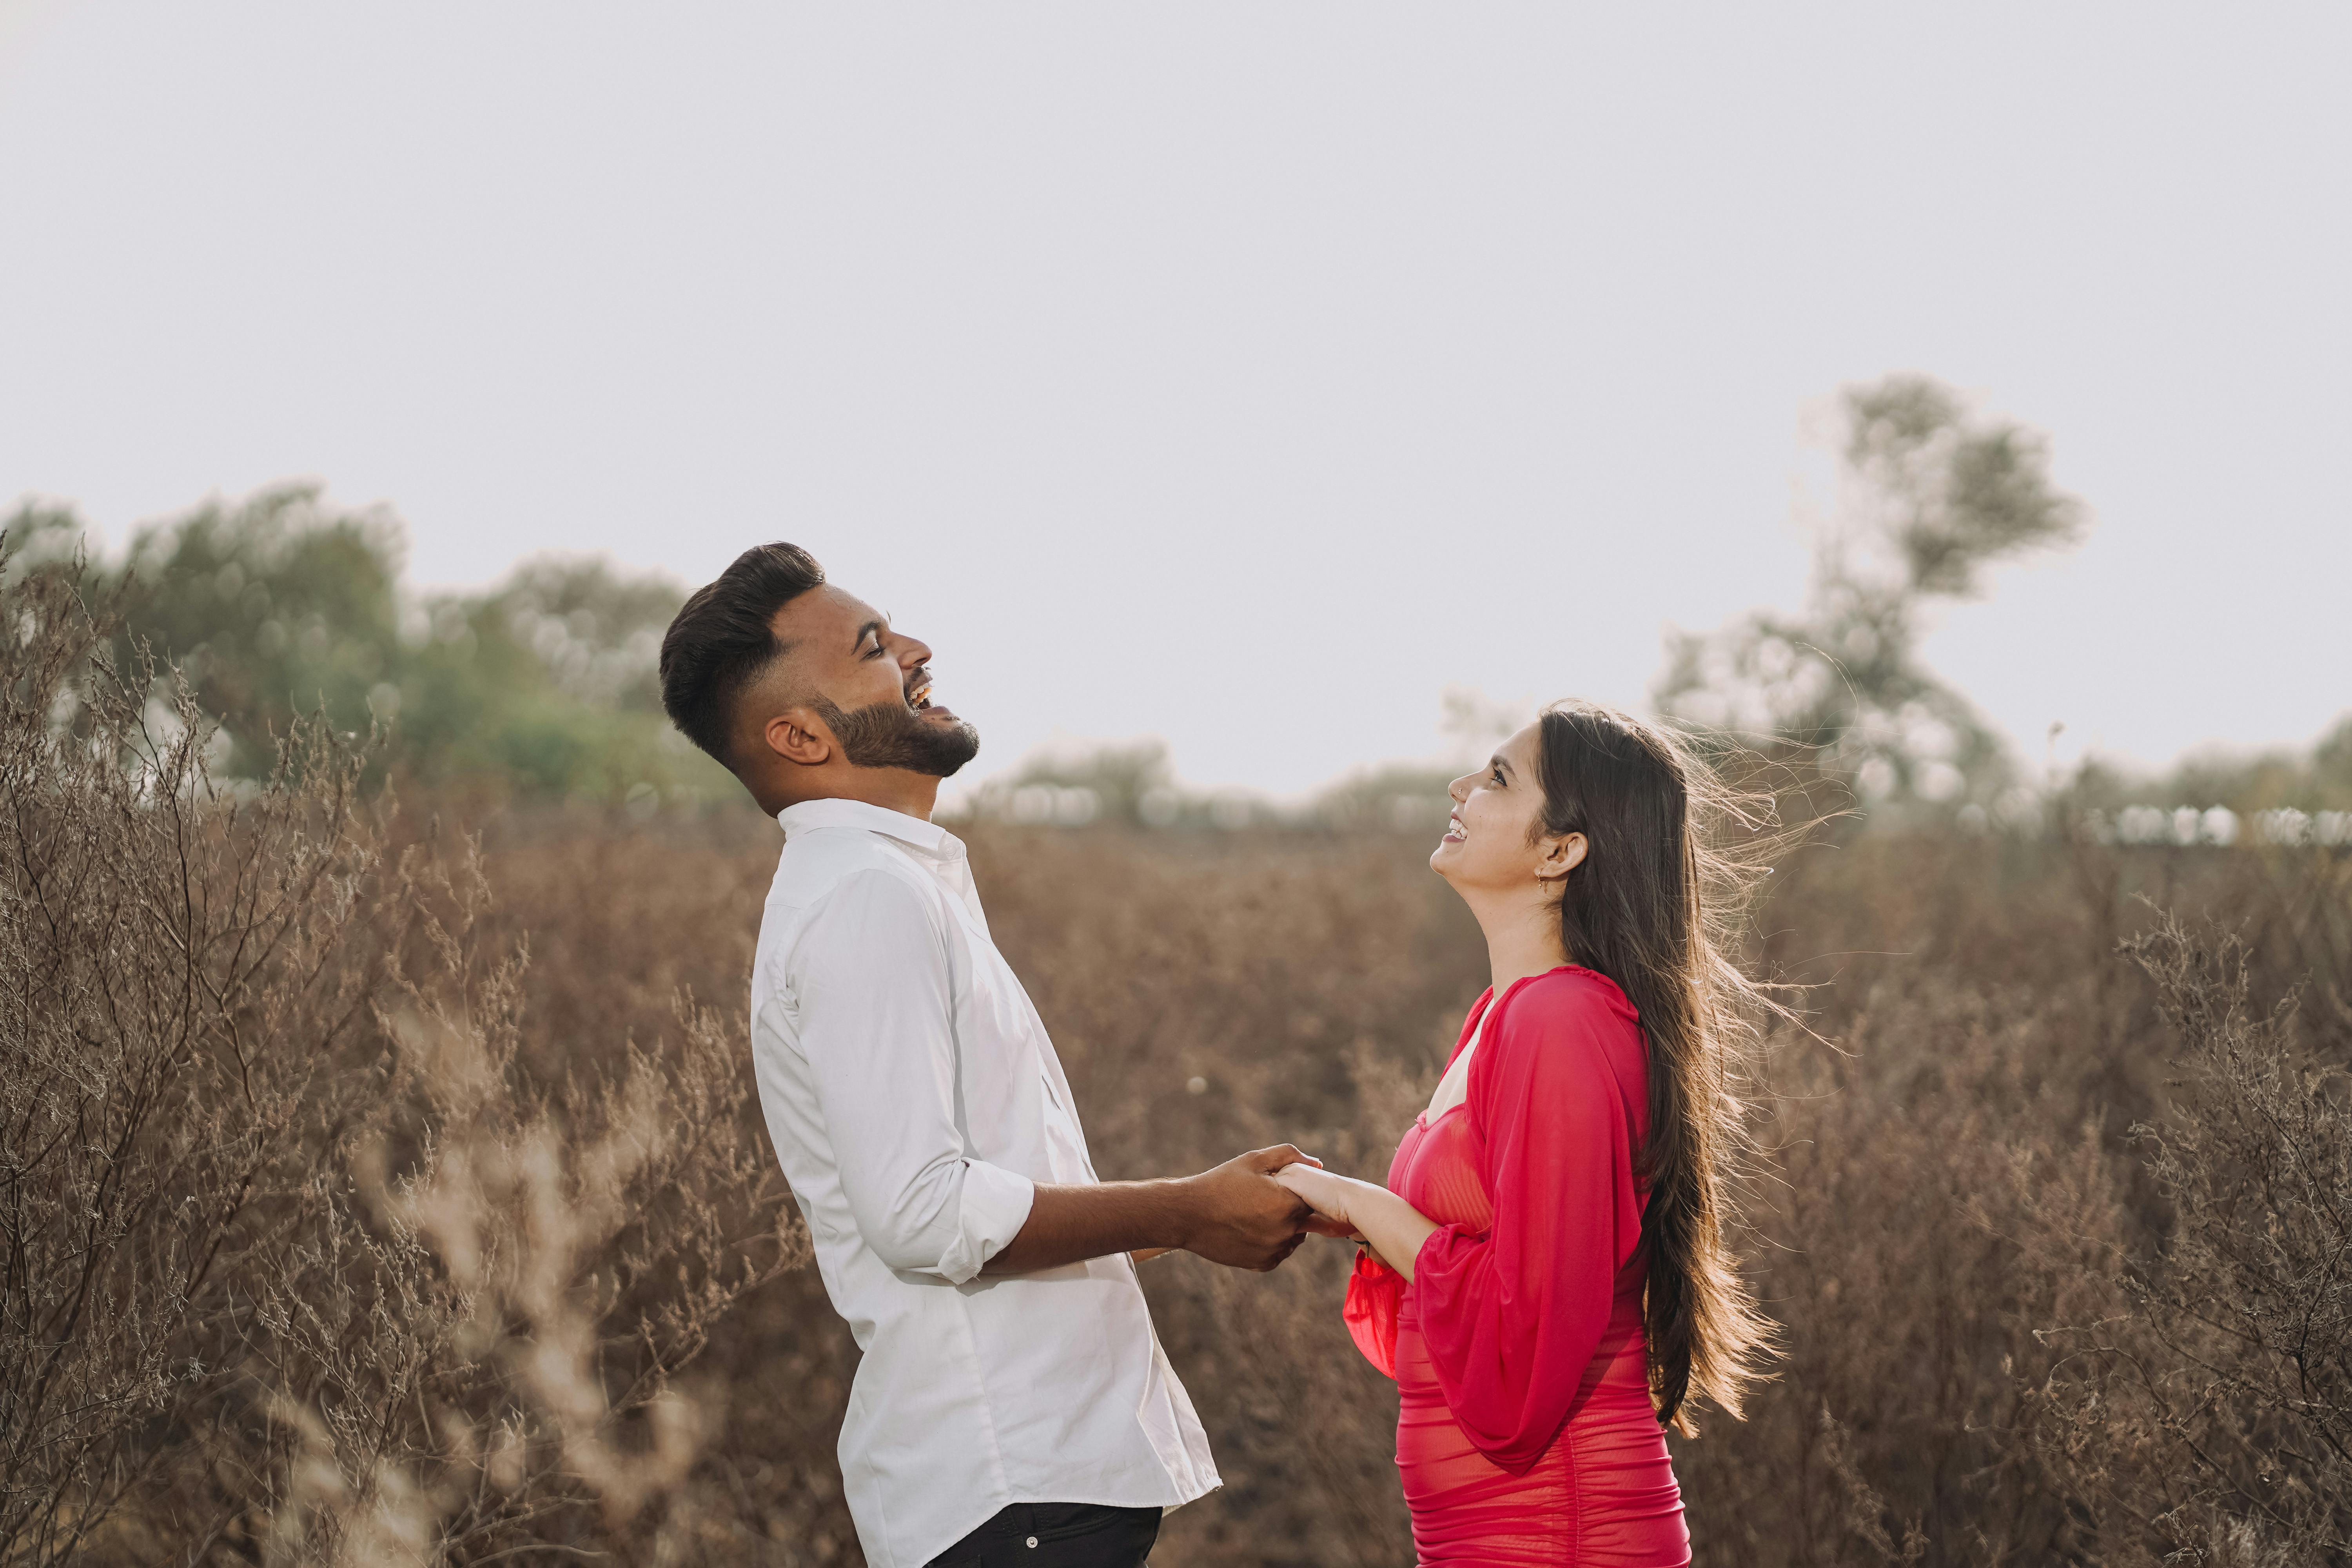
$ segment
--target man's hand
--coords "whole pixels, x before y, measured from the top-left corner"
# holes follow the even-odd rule
[[[1287,1143],[1243,1155],[1186,1181],[1188,1205],[1194,1218],[1181,1245],[1187,1249],[1219,1264],[1261,1271],[1274,1269],[1301,1244],[1314,1212],[1303,1199],[1273,1179],[1272,1173],[1297,1163],[1320,1167],[1318,1163]]]
[[[1082,1185],[1036,1184],[1028,1218],[1013,1239],[988,1260],[982,1272],[994,1277],[1038,1272],[1125,1251],[1139,1262],[1161,1250],[1182,1248],[1230,1266],[1267,1271],[1279,1264],[1302,1240],[1313,1214],[1309,1205],[1274,1180],[1269,1173],[1291,1164],[1315,1168],[1320,1164],[1288,1144],[1250,1153],[1193,1177]]]

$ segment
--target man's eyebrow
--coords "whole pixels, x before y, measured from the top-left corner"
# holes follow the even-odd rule
[[[867,621],[858,627],[853,644],[853,652],[861,646],[869,633],[878,637],[881,632],[887,629],[887,618],[875,618]]]

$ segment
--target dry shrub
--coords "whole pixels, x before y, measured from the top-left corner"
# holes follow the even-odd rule
[[[1766,917],[1765,951],[1818,958],[1789,972],[1824,983],[1812,995],[1822,1040],[1780,1039],[1769,1139],[1779,1151],[1757,1205],[1753,1268],[1789,1339],[1780,1377],[1741,1424],[1714,1422],[1705,1442],[1675,1445],[1700,1563],[2140,1563],[2127,1536],[2153,1521],[2180,1455],[2164,1455],[2090,1417],[2116,1412],[2106,1389],[2074,1402],[2073,1440],[2150,1490],[2119,1510],[2055,1438],[2053,1388],[2082,1390],[2084,1345],[2052,1333],[2059,1325],[2114,1325],[2133,1310],[2129,1282],[2180,1279],[2182,1226],[2210,1221],[2211,1200],[2180,1201],[2213,1166],[2210,1143],[2172,1165],[2133,1134],[2136,1123],[2176,1127],[2188,1104],[2164,1079],[2174,986],[2147,984],[2139,973],[2165,929],[2145,899],[2216,912],[2250,933],[2233,963],[2249,987],[2340,986],[2352,967],[2339,917],[2349,864],[2338,858],[2121,854],[2067,840],[2005,842],[1913,837],[1861,840],[1798,867]],[[2242,1198],[2222,1227],[2289,1224],[2265,1206],[2299,1202],[2282,1185]],[[2283,1299],[2316,1306],[2320,1275],[2306,1271]],[[2306,1123],[2279,1147],[2325,1146],[2325,1130]],[[2251,1528],[2242,1510],[2215,1528],[2219,1538]]]
[[[265,1466],[250,1467],[248,1486],[269,1496],[273,1543],[309,1557],[366,1563],[478,1561],[524,1549],[601,1549],[632,1538],[642,1510],[679,1489],[709,1431],[709,1401],[675,1382],[737,1299],[806,1258],[772,1156],[743,1127],[742,1037],[709,1013],[681,1004],[665,1052],[620,1042],[614,1060],[551,1084],[516,1070],[525,1016],[520,957],[508,956],[481,972],[471,948],[483,895],[476,876],[433,903],[456,903],[452,918],[421,921],[440,985],[430,989],[395,969],[382,1016],[411,1091],[404,1115],[372,1127],[351,1149],[350,1179],[332,1193],[337,1237],[360,1257],[312,1250],[264,1289],[260,1307],[275,1382]],[[299,1402],[282,1392],[289,1368],[301,1376]]]
[[[658,1049],[610,1036],[551,1077],[523,1070],[522,950],[482,940],[486,886],[469,858],[386,849],[397,818],[356,800],[357,752],[315,724],[297,725],[265,783],[215,790],[206,763],[210,735],[182,685],[105,660],[106,618],[80,602],[68,571],[10,572],[0,557],[5,708],[0,708],[0,1070],[9,1089],[0,1139],[5,1291],[0,1295],[0,1561],[464,1563],[523,1550],[583,1551],[667,1527],[656,1508],[693,1464],[705,1426],[677,1378],[732,1303],[803,1257],[770,1154],[747,1130],[740,1019],[679,1006]]]
[[[2333,1047],[2299,1028],[2292,996],[2262,1012],[2251,1005],[2246,943],[2232,932],[2202,938],[2169,917],[2127,943],[2126,952],[2155,983],[2160,1006],[2179,1042],[2179,1089],[2161,1116],[2136,1129],[2172,1223],[2160,1246],[2144,1255],[2114,1250],[2095,1276],[2108,1298],[2104,1313],[2061,1318],[2045,1337],[2065,1354],[2037,1389],[2033,1444],[2080,1497],[2083,1550],[2104,1563],[2332,1563],[2352,1559],[2352,1074],[2339,1037]]]
[[[0,1562],[53,1562],[95,1552],[121,1503],[168,1488],[189,1434],[235,1380],[259,1279],[317,1224],[316,1161],[372,1113],[386,1077],[362,1043],[375,977],[352,941],[374,862],[351,795],[352,773],[330,736],[307,729],[288,744],[277,776],[246,800],[212,798],[206,785],[204,732],[185,701],[151,703],[152,669],[116,670],[96,657],[108,626],[84,606],[62,571],[17,575],[0,600],[0,1182],[5,1182],[5,1292],[0,1292]]]
[[[2066,1270],[2021,1268],[2021,1232],[2032,1232],[2046,1199],[2107,1236],[2121,1223],[2112,1160],[2058,1030],[2023,989],[1963,986],[1935,976],[1885,977],[1831,1043],[1784,1037],[1768,1137],[1774,1154],[1752,1216],[1759,1230],[1749,1264],[1762,1298],[1788,1332],[1778,1380],[1758,1394],[1746,1423],[1712,1422],[1703,1441],[1675,1445],[1701,1563],[1867,1563],[1886,1560],[1894,1541],[1904,1561],[2039,1561],[2066,1508],[2034,1466],[2017,1464],[2002,1434],[2016,1418],[2016,1369],[2036,1363],[2032,1328],[2080,1301]]]

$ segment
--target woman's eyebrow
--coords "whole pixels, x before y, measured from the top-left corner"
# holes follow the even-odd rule
[[[1490,760],[1490,767],[1496,771],[1509,774],[1512,771],[1507,763],[1500,753],[1496,753]]]

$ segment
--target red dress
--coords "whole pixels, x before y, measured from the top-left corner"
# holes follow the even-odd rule
[[[1346,1321],[1364,1355],[1401,1384],[1397,1459],[1420,1563],[1680,1568],[1691,1560],[1679,1491],[1649,1393],[1642,1304],[1646,1270],[1640,1246],[1643,1198],[1633,1168],[1647,1128],[1646,1054],[1634,1009],[1613,982],[1593,971],[1566,965],[1508,987],[1471,1063],[1465,1101],[1407,1131],[1386,1184],[1439,1226],[1418,1252],[1412,1283],[1369,1255],[1360,1258],[1347,1295]],[[1492,992],[1471,1009],[1454,1056],[1475,1037]]]

